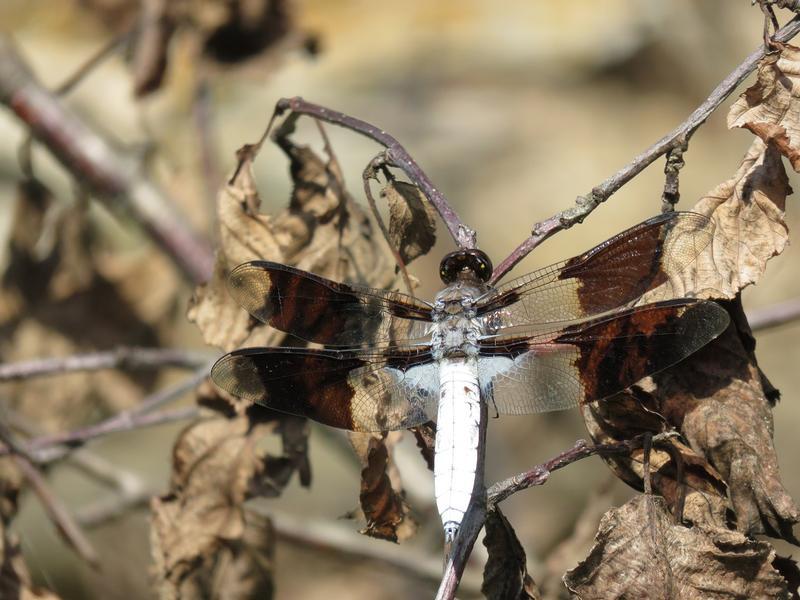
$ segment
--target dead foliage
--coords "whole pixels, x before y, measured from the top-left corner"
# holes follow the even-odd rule
[[[171,494],[154,501],[153,547],[160,590],[167,597],[210,591],[213,580],[228,580],[234,571],[249,570],[260,560],[263,577],[252,584],[265,585],[271,574],[272,539],[253,548],[242,503],[251,498],[278,496],[296,471],[303,486],[312,483],[307,454],[308,427],[305,420],[247,404],[205,386],[198,401],[219,416],[188,428],[176,443]],[[388,252],[369,232],[369,220],[347,193],[335,156],[320,157],[308,147],[296,145],[285,132],[277,141],[288,157],[294,186],[288,208],[275,216],[259,213],[261,202],[251,167],[259,149],[248,145],[238,151],[238,165],[218,197],[219,246],[212,281],[197,288],[187,316],[199,327],[207,343],[229,350],[240,347],[286,344],[286,335],[250,317],[228,294],[227,279],[232,268],[249,260],[260,259],[285,263],[336,280],[386,287],[394,281]],[[362,464],[361,507],[367,523],[362,533],[399,542],[413,534],[416,524],[410,517],[398,473],[392,461],[392,447],[400,433],[387,436],[351,434],[352,445]],[[256,450],[258,439],[266,435],[280,435],[283,442],[283,456],[261,456]],[[234,558],[221,565],[218,553],[222,550]],[[254,588],[227,597],[253,597]]]
[[[752,541],[751,535],[765,534],[798,544],[791,527],[800,520],[800,512],[781,482],[773,439],[772,408],[780,395],[759,368],[755,355],[755,342],[741,307],[740,292],[746,286],[760,281],[769,259],[783,251],[789,239],[784,217],[786,196],[791,192],[781,158],[785,156],[796,167],[799,105],[793,88],[797,48],[783,45],[781,53],[767,56],[760,65],[757,83],[743,94],[730,110],[728,126],[747,128],[757,135],[735,175],[701,198],[692,210],[710,217],[716,225],[711,242],[693,267],[675,275],[667,285],[688,295],[719,300],[732,317],[727,332],[677,366],[658,374],[606,402],[584,408],[584,416],[593,439],[602,442],[624,439],[643,432],[659,433],[675,429],[683,435],[653,449],[646,462],[643,449],[623,458],[605,458],[620,479],[641,491],[646,477],[660,498],[638,498],[621,509],[606,513],[590,557],[564,578],[569,589],[583,598],[630,597],[705,598],[711,588],[720,597],[788,597],[787,583],[773,567],[774,553],[768,543]]]

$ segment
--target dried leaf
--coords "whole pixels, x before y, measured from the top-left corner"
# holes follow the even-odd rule
[[[739,533],[722,528],[686,527],[676,524],[661,498],[650,496],[638,496],[619,509],[612,509],[603,518],[589,557],[565,575],[564,581],[570,591],[581,598],[647,598],[692,600],[712,597],[749,598],[788,598],[786,582],[772,566],[774,553],[769,544],[752,540]]]
[[[648,475],[653,491],[664,498],[673,514],[682,509],[683,518],[691,522],[722,526],[726,524],[727,487],[722,477],[706,459],[675,437],[661,442],[651,449]],[[589,405],[582,408],[585,423],[594,443],[614,443],[646,433],[656,434],[671,431],[679,426],[663,416],[659,390],[650,394],[637,385],[602,402]],[[626,455],[601,456],[617,477],[636,490],[644,491],[644,448],[639,448]]]
[[[430,471],[434,471],[435,446],[436,424],[432,421],[420,426],[412,428],[411,431],[415,437],[416,443],[427,466]]]
[[[178,598],[184,599],[203,598],[218,598],[222,600],[247,600],[255,598],[268,600],[273,597],[274,587],[272,575],[274,559],[275,533],[270,519],[248,511],[244,513],[245,527],[243,535],[240,539],[222,540],[218,549],[213,556],[204,557],[202,568],[197,569],[194,576],[181,581]]]
[[[484,570],[481,592],[490,600],[510,600],[541,599],[541,594],[527,571],[526,556],[513,528],[509,522],[497,507],[487,515],[485,526],[486,533],[483,543],[488,552],[488,557]]]
[[[227,293],[227,280],[230,270],[242,262],[258,259],[290,264],[330,279],[363,283],[376,287],[384,287],[392,283],[391,262],[386,252],[371,234],[368,218],[348,195],[334,159],[323,160],[306,147],[299,147],[283,137],[279,142],[290,159],[294,187],[289,208],[273,217],[257,213],[261,202],[252,171],[255,149],[247,145],[238,151],[239,164],[218,198],[219,246],[212,281],[197,288],[187,316],[200,328],[206,343],[230,350],[236,347],[278,345],[285,335],[255,322]]]
[[[389,226],[389,241],[394,248],[398,250],[403,262],[407,265],[419,256],[427,254],[435,243],[436,236],[435,231],[436,224],[435,213],[431,205],[419,189],[411,184],[391,179],[381,191],[381,197],[387,201],[390,213]]]
[[[773,562],[773,566],[783,577],[787,584],[792,600],[797,600],[800,596],[800,568],[795,560],[789,557],[776,556]]]
[[[784,220],[786,196],[792,192],[779,153],[773,145],[766,145],[759,139],[755,139],[734,176],[718,186],[697,202],[691,210],[709,217],[715,225],[711,241],[691,266],[669,274],[669,281],[643,296],[639,303],[643,304],[667,298],[692,297],[711,299],[733,299],[744,287],[758,282],[765,270],[767,260],[782,252],[788,242],[788,230]],[[678,253],[685,250],[681,247],[694,242],[694,231],[679,227],[671,231],[664,244],[666,249]]]
[[[266,482],[274,483],[267,459],[257,447],[260,438],[276,428],[274,423],[253,425],[245,418],[228,419],[215,418],[200,421],[187,427],[178,438],[173,453],[173,469],[170,493],[152,501],[152,518],[151,545],[162,594],[166,597],[179,597],[198,586],[207,591],[211,582],[231,576],[219,570],[233,568],[229,560],[251,560],[243,557],[249,536],[261,536],[258,532],[248,532],[243,503],[265,487]],[[268,555],[262,560],[272,561]]]
[[[369,536],[396,542],[405,540],[412,536],[416,530],[416,522],[411,518],[398,471],[391,458],[390,450],[401,437],[402,432],[392,432],[387,434],[370,434],[350,433],[351,444],[362,462],[360,505],[367,521],[367,527],[360,532]]]
[[[789,159],[795,171],[800,171],[800,99],[795,91],[800,90],[800,48],[787,44],[777,44],[780,48],[780,53],[769,53],[760,61],[756,83],[747,89],[732,106],[727,117],[729,128],[738,127],[749,129],[766,143],[774,146],[778,151]]]
[[[737,519],[737,529],[748,534],[765,533],[797,543],[792,531],[792,525],[800,520],[800,512],[780,481],[777,458],[773,443],[772,405],[764,388],[764,381],[753,354],[754,344],[749,330],[738,329],[746,324],[739,301],[729,304],[728,308],[732,315],[732,323],[726,332],[711,344],[702,349],[678,369],[672,369],[655,377],[664,402],[662,413],[679,426],[692,447],[702,452],[719,472],[728,485],[731,500]]]

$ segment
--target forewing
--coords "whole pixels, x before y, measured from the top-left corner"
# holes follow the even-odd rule
[[[281,264],[263,261],[252,261],[238,266],[230,273],[229,286],[232,296],[252,315],[263,322],[306,341],[332,346],[351,347],[366,344],[378,346],[394,345],[400,342],[426,340],[430,318],[430,305],[404,294],[339,283]]]
[[[663,292],[657,299],[662,300],[686,296],[680,277],[695,261],[712,240],[714,223],[705,216],[688,212],[675,212],[658,215],[623,232],[583,254],[516,279],[498,287],[480,303],[478,311],[486,320],[488,327],[502,332],[501,328],[535,326],[546,332],[548,323],[573,322],[634,304],[645,293],[663,287]]]
[[[727,312],[714,302],[679,299],[624,310],[618,313],[571,325],[559,331],[517,336],[511,335],[491,337],[480,341],[479,379],[485,391],[492,394],[495,408],[502,414],[527,414],[566,409],[584,403],[602,399],[622,390],[647,376],[676,364],[715,338],[727,327],[729,320]]]
[[[438,367],[432,359],[429,347],[414,347],[403,350],[395,349],[388,354],[350,350],[288,348],[251,348],[235,351],[222,357],[212,368],[211,377],[217,385],[232,394],[258,403],[275,410],[309,418],[329,426],[356,431],[383,431],[409,428],[427,422],[433,417],[438,396]]]

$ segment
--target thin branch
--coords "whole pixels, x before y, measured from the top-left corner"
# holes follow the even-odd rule
[[[475,231],[467,227],[454,211],[442,193],[433,184],[427,175],[400,143],[393,136],[369,123],[337,111],[307,102],[299,97],[281,99],[277,102],[274,115],[281,115],[288,110],[292,112],[287,118],[287,122],[301,115],[306,115],[347,129],[365,136],[380,144],[386,148],[387,161],[401,169],[429,200],[441,217],[457,245],[464,248],[473,248],[476,244]]]
[[[80,371],[90,371],[115,368],[131,370],[146,368],[161,368],[174,367],[195,369],[207,363],[212,356],[211,353],[191,350],[131,347],[120,347],[113,350],[67,356],[36,359],[12,363],[0,364],[0,381],[8,381]]]
[[[120,413],[127,418],[114,417],[95,425],[32,440],[26,445],[26,449],[35,456],[37,463],[50,462],[60,459],[69,453],[70,449],[59,446],[77,447],[95,438],[101,437],[115,433],[131,431],[178,421],[195,419],[200,416],[200,409],[195,405],[171,410],[138,415],[129,415],[129,413]],[[0,450],[0,455],[6,454]]]
[[[800,298],[796,298],[791,300],[777,304],[747,312],[747,319],[752,331],[761,331],[782,325],[800,319]]]
[[[42,86],[18,52],[8,34],[0,34],[0,99],[30,130],[35,137],[51,151],[76,180],[84,184],[115,213],[134,218],[143,229],[165,252],[184,275],[194,283],[208,280],[212,271],[213,257],[209,244],[192,230],[172,199],[142,172],[138,160],[115,149],[108,141],[93,130],[74,112],[68,109],[62,101]]]
[[[117,414],[99,423],[79,428],[71,431],[42,436],[29,441],[24,447],[27,452],[34,456],[37,462],[47,462],[62,458],[69,450],[60,446],[79,446],[92,439],[114,433],[133,430],[180,420],[193,419],[199,416],[200,410],[196,405],[165,412],[152,412],[163,405],[180,397],[197,386],[208,375],[210,364],[196,371],[193,375],[177,384],[146,397],[141,404],[129,410]],[[0,450],[0,455],[7,453]]]
[[[642,445],[643,436],[638,436],[629,440],[608,444],[590,445],[584,440],[579,440],[569,449],[527,471],[523,472],[492,485],[488,488],[484,499],[474,499],[465,516],[445,568],[436,600],[453,600],[459,580],[464,570],[472,548],[483,526],[487,513],[493,510],[496,505],[518,491],[543,484],[548,480],[552,472],[587,457],[597,454],[626,454]],[[670,432],[653,436],[653,441],[659,441],[674,435]]]
[[[63,81],[53,89],[53,93],[58,96],[63,96],[68,94],[78,85],[97,67],[103,62],[114,54],[122,44],[127,43],[137,31],[137,27],[132,27],[112,38],[97,50]]]
[[[693,134],[708,118],[711,114],[751,73],[765,54],[765,48],[761,46],[751,54],[717,86],[704,102],[682,123],[672,131],[636,157],[628,164],[594,188],[587,195],[578,197],[575,206],[565,210],[535,225],[532,230],[532,234],[495,268],[490,283],[495,283],[540,244],[554,234],[581,222],[603,202],[657,159],[675,148],[688,142]],[[800,17],[796,17],[773,35],[773,40],[781,42],[788,41],[800,32]]]
[[[68,461],[75,467],[79,469],[85,474],[99,482],[123,493],[127,491],[140,488],[144,486],[142,479],[136,474],[121,466],[110,461],[104,457],[84,448],[69,454]],[[23,432],[26,437],[33,437],[45,434],[38,425],[18,413],[4,409],[0,415],[0,424],[5,423],[12,429]]]
[[[15,440],[13,434],[0,422],[0,439],[5,445],[7,451],[11,453],[32,489],[36,494],[49,517],[66,543],[76,551],[79,556],[92,566],[96,566],[100,563],[98,556],[90,542],[59,497],[51,491],[44,477],[35,465],[34,461],[25,448]]]

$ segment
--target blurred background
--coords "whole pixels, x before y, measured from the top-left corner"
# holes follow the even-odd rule
[[[119,148],[141,155],[151,175],[172,195],[196,228],[212,237],[215,190],[235,164],[235,149],[260,137],[277,98],[297,95],[379,125],[402,142],[478,235],[480,245],[497,263],[528,235],[533,224],[567,207],[687,117],[731,70],[761,42],[762,14],[746,0],[603,0],[595,3],[438,1],[379,4],[363,0],[239,1],[244,24],[248,11],[270,11],[270,33],[244,38],[218,27],[236,2],[185,1],[187,18],[170,41],[166,77],[158,90],[137,99],[125,52],[117,52],[98,66],[67,96],[66,102]],[[90,319],[96,310],[106,319],[85,345],[65,324],[26,318],[26,308],[0,308],[0,317],[16,319],[0,341],[5,361],[59,355],[123,343],[204,349],[200,334],[184,317],[192,288],[136,227],[89,200],[94,266],[115,291],[53,315],[53,321]],[[100,571],[87,567],[62,542],[33,496],[25,493],[14,527],[35,580],[65,598],[152,598],[147,504],[88,529],[103,559]],[[565,539],[581,541],[573,557],[584,557],[601,513],[634,493],[611,478],[602,461],[593,457],[556,474],[545,486],[512,496],[503,506],[528,555],[528,568],[538,582],[575,565],[574,561],[549,567],[547,561]],[[44,85],[55,87],[128,26],[139,12],[139,3],[125,0],[3,0],[0,21]],[[277,598],[429,597],[437,585],[384,564],[278,538],[274,569]],[[143,393],[179,380],[180,372],[165,371],[159,375],[79,374],[0,387],[0,395],[44,431],[56,431],[91,422],[136,403]],[[309,491],[293,482],[280,497],[264,503],[265,510],[290,518],[321,519],[357,538],[358,523],[339,520],[358,503],[359,465],[345,450],[337,433],[313,424],[311,454],[314,483]],[[554,237],[514,269],[515,276],[571,256],[660,211],[663,160],[624,187],[581,225]],[[486,482],[494,482],[544,461],[586,435],[578,411],[531,417],[508,417],[490,422]],[[794,322],[758,335],[758,363],[784,396],[775,411],[775,437],[784,483],[795,499],[800,498],[800,472],[794,466],[800,426],[797,372],[800,326]],[[753,135],[725,128],[725,112],[734,95],[692,139],[679,182],[683,209],[733,174]],[[172,444],[182,423],[100,439],[89,448],[160,494],[168,484]],[[408,439],[398,449],[398,462],[412,505],[423,525],[416,538],[399,547],[363,538],[378,551],[436,556],[440,543],[430,475]],[[0,264],[6,264],[21,171],[18,156],[27,132],[7,110],[0,110]],[[800,296],[799,249],[792,247],[771,262],[761,283],[743,293],[746,311]],[[284,154],[269,144],[255,163],[264,212],[278,212],[288,200],[291,185]],[[354,133],[327,127],[351,193],[362,200],[361,171],[379,148]],[[69,176],[45,150],[33,144],[33,161],[38,178],[49,187],[58,213],[82,208],[85,201]],[[78,513],[104,493],[103,487],[70,464],[58,464],[47,473],[55,491]],[[424,299],[437,292],[437,261],[453,246],[441,228],[437,248],[411,266]],[[475,596],[484,550],[477,547],[463,597]],[[317,131],[308,122],[294,139],[322,148]],[[572,538],[577,519],[588,509],[589,533]],[[116,315],[106,315],[109,301],[125,307]],[[790,208],[786,218],[792,232],[798,215]]]

